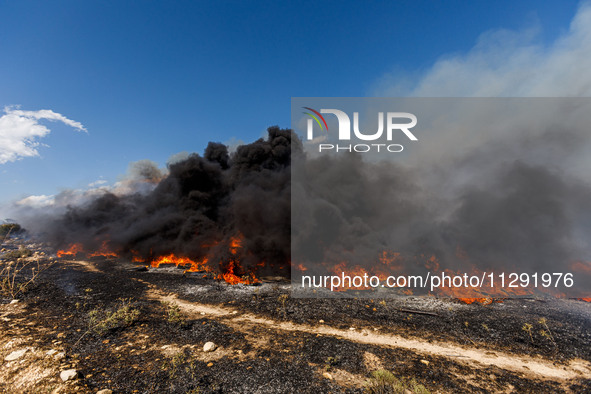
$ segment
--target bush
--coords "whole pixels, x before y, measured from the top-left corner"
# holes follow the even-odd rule
[[[135,308],[129,299],[120,299],[118,307],[114,310],[105,310],[97,308],[89,312],[88,331],[102,336],[111,330],[131,326],[136,321],[140,314],[139,310]]]
[[[372,376],[365,385],[366,392],[373,394],[403,394],[409,391],[416,394],[428,394],[430,393],[423,385],[419,384],[413,379],[407,382],[398,378],[390,372],[385,370],[377,370],[372,373]]]
[[[38,259],[34,261],[27,261],[15,259],[3,262],[0,262],[0,293],[3,295],[12,297],[14,299],[19,295],[24,293],[33,285],[40,274],[51,266],[53,262],[45,261],[41,261]],[[19,257],[23,255],[19,253]]]
[[[22,227],[19,224],[15,223],[6,223],[8,224],[4,224],[0,225],[0,237],[6,237],[11,234],[16,234],[20,233],[24,231]]]
[[[33,254],[31,250],[23,247],[18,248],[20,249],[4,253],[1,257],[3,258],[1,259],[12,260],[16,260],[20,258],[30,257]]]
[[[165,308],[166,318],[169,323],[183,326],[186,324],[184,316],[182,315],[180,307],[175,303],[163,301],[162,304]]]

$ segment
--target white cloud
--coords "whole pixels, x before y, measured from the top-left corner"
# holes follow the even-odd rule
[[[27,111],[20,110],[12,107],[4,107],[5,114],[0,117],[0,164],[11,162],[27,157],[33,157],[39,155],[37,148],[42,144],[38,140],[46,136],[50,133],[50,129],[38,122],[42,120],[59,121],[79,131],[86,131],[83,125],[62,115],[51,110]]]
[[[33,195],[22,199],[16,202],[16,206],[23,206],[33,208],[42,208],[51,206],[55,204],[55,196],[51,195],[47,196],[48,195]]]
[[[382,96],[457,97],[581,97],[591,96],[591,3],[585,2],[579,8],[570,25],[568,31],[547,45],[537,42],[539,29],[530,29],[519,32],[498,29],[482,34],[474,47],[464,54],[443,57],[412,83],[402,82],[390,75],[383,77],[376,87],[374,95]]]

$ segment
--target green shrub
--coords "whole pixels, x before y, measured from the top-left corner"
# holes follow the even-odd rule
[[[428,394],[430,393],[423,385],[419,384],[413,379],[407,381],[398,378],[390,372],[385,370],[377,370],[372,373],[372,377],[365,383],[365,392],[373,394],[404,394],[407,390],[416,394]]]
[[[185,319],[181,312],[180,306],[172,302],[163,301],[162,304],[166,309],[166,317],[168,322],[172,324],[185,325]]]
[[[0,225],[0,237],[5,237],[9,235],[10,234],[17,234],[25,230],[18,224],[16,223],[6,223],[8,224],[4,224]]]
[[[140,313],[138,309],[135,308],[129,299],[120,299],[120,302],[117,308],[113,310],[106,310],[97,308],[90,311],[88,315],[89,319],[88,323],[89,331],[101,336],[105,334],[109,331],[118,328],[122,328],[130,326],[138,319]]]

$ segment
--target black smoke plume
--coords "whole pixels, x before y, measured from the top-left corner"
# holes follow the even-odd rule
[[[169,165],[168,173],[151,192],[120,195],[107,192],[81,206],[71,206],[63,216],[50,222],[50,229],[46,232],[58,248],[66,248],[73,243],[81,243],[86,251],[97,251],[106,243],[110,251],[129,258],[135,256],[147,261],[172,253],[198,261],[208,258],[208,264],[222,272],[226,272],[228,264],[234,263],[234,273],[239,275],[257,271],[258,275],[271,272],[289,275],[290,243],[290,171],[292,134],[290,130],[270,126],[267,139],[260,139],[253,143],[241,146],[231,155],[224,144],[210,142],[203,155],[191,154],[184,160]],[[139,170],[152,181],[159,176],[153,169]],[[230,252],[232,239],[241,239],[239,251]]]
[[[361,267],[369,272],[380,264],[384,251],[399,253],[401,257],[390,274],[415,274],[438,268],[428,260],[434,255],[441,269],[448,268],[453,272],[467,272],[473,267],[480,270],[530,273],[578,270],[576,287],[584,289],[591,268],[588,236],[591,226],[591,187],[588,182],[553,165],[561,162],[562,149],[548,150],[547,143],[527,144],[529,150],[521,149],[520,137],[487,150],[474,149],[444,165],[405,165],[393,161],[367,162],[358,153],[315,157],[304,154],[301,142],[291,130],[270,127],[267,138],[239,147],[232,154],[224,144],[210,142],[202,156],[195,153],[168,166],[168,174],[161,174],[149,160],[135,164],[129,173],[149,184],[157,184],[148,192],[139,186],[137,193],[119,194],[107,192],[82,204],[70,206],[65,213],[46,221],[45,234],[55,246],[62,249],[79,242],[87,252],[100,250],[106,242],[109,250],[129,259],[135,256],[147,262],[170,253],[200,262],[207,257],[209,267],[221,273],[233,268],[235,275],[290,275],[291,262],[305,265],[308,273],[331,274],[340,263]],[[240,249],[231,247],[236,237],[241,239]],[[539,160],[541,150],[548,163]]]

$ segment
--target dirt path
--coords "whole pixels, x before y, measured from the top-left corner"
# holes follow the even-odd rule
[[[152,284],[145,282],[151,289],[147,297],[160,301],[174,302],[188,315],[222,319],[225,325],[229,325],[238,331],[246,333],[252,330],[256,326],[263,326],[270,330],[309,333],[336,337],[359,343],[406,349],[419,353],[443,357],[452,358],[457,362],[466,364],[473,368],[483,368],[491,366],[518,373],[534,379],[545,379],[560,382],[591,376],[591,363],[580,359],[572,360],[566,365],[560,365],[542,358],[511,354],[500,351],[494,351],[470,348],[447,342],[426,341],[381,333],[361,327],[353,327],[347,331],[324,325],[313,326],[274,320],[249,313],[241,314],[235,309],[218,306],[213,306],[190,302],[180,299],[174,295],[166,295]]]

